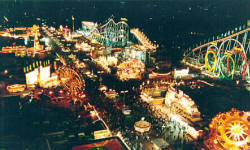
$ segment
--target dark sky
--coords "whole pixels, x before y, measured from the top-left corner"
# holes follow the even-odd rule
[[[0,23],[16,26],[37,24],[38,22],[36,18],[48,18],[48,24],[58,27],[61,24],[71,26],[71,16],[74,15],[76,19],[76,25],[80,28],[80,21],[84,20],[102,23],[113,14],[118,21],[122,17],[127,17],[130,27],[138,27],[146,33],[152,41],[156,40],[161,45],[170,49],[176,49],[176,47],[184,47],[199,42],[200,39],[205,39],[225,32],[241,25],[246,24],[247,20],[250,19],[250,0],[135,0],[64,0],[7,0],[0,0]],[[4,20],[3,16],[6,16],[10,20],[7,24]],[[190,35],[191,32],[199,33],[196,35]]]

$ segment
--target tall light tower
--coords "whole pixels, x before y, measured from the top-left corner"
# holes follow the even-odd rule
[[[36,29],[35,33],[34,42],[33,54],[33,58],[34,57],[36,53],[39,48],[39,41],[38,36],[38,32]]]
[[[73,15],[72,16],[72,31],[73,33],[75,28],[74,21],[75,19]]]

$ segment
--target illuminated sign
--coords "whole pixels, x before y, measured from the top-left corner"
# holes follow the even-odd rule
[[[111,136],[111,134],[109,130],[100,130],[98,131],[94,131],[94,135],[95,139],[99,139],[104,138]]]
[[[40,67],[40,74],[39,79],[41,82],[45,81],[50,78],[50,65],[45,67]]]
[[[26,78],[26,84],[28,85],[32,85],[37,84],[38,80],[38,78],[39,72],[37,67],[34,71],[30,72],[25,74]]]

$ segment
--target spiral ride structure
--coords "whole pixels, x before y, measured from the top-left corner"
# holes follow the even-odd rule
[[[250,49],[249,34],[250,28],[248,27],[236,33],[233,31],[226,33],[223,38],[217,37],[217,39],[188,50],[185,52],[183,62],[187,65],[194,68],[199,69],[206,74],[213,77],[219,77],[225,79],[239,79],[248,81],[250,80],[249,67]]]
[[[236,109],[232,109],[231,111],[224,113],[220,113],[215,116],[209,126],[210,130],[209,137],[204,143],[208,148],[210,150],[249,150],[250,148],[250,136],[249,138],[250,132],[250,112],[246,112],[237,110]]]

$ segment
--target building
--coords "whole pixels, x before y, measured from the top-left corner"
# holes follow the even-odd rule
[[[189,75],[189,68],[185,69],[181,69],[179,70],[175,69],[174,72],[174,77],[177,78],[185,77]]]
[[[180,90],[178,91],[173,88],[170,87],[166,95],[165,99],[165,103],[170,109],[171,107],[171,112],[174,113],[181,115],[181,116],[189,121],[194,122],[199,121],[201,120],[200,113],[196,105],[192,99],[187,95],[183,93],[184,92]]]
[[[111,137],[109,138],[100,139],[96,140],[93,140],[88,143],[87,143],[80,145],[76,145],[72,147],[72,150],[91,150],[98,149],[102,150],[100,149],[107,150],[105,149],[110,150],[129,150],[129,149],[122,140],[118,137]]]
[[[52,74],[51,76],[51,70],[50,61],[48,60],[46,61],[38,61],[33,63],[28,66],[24,67],[25,76],[26,80],[26,83],[27,87],[33,87],[37,85],[41,86],[42,87],[46,88],[54,86],[56,86],[59,84],[57,75],[56,74]]]

